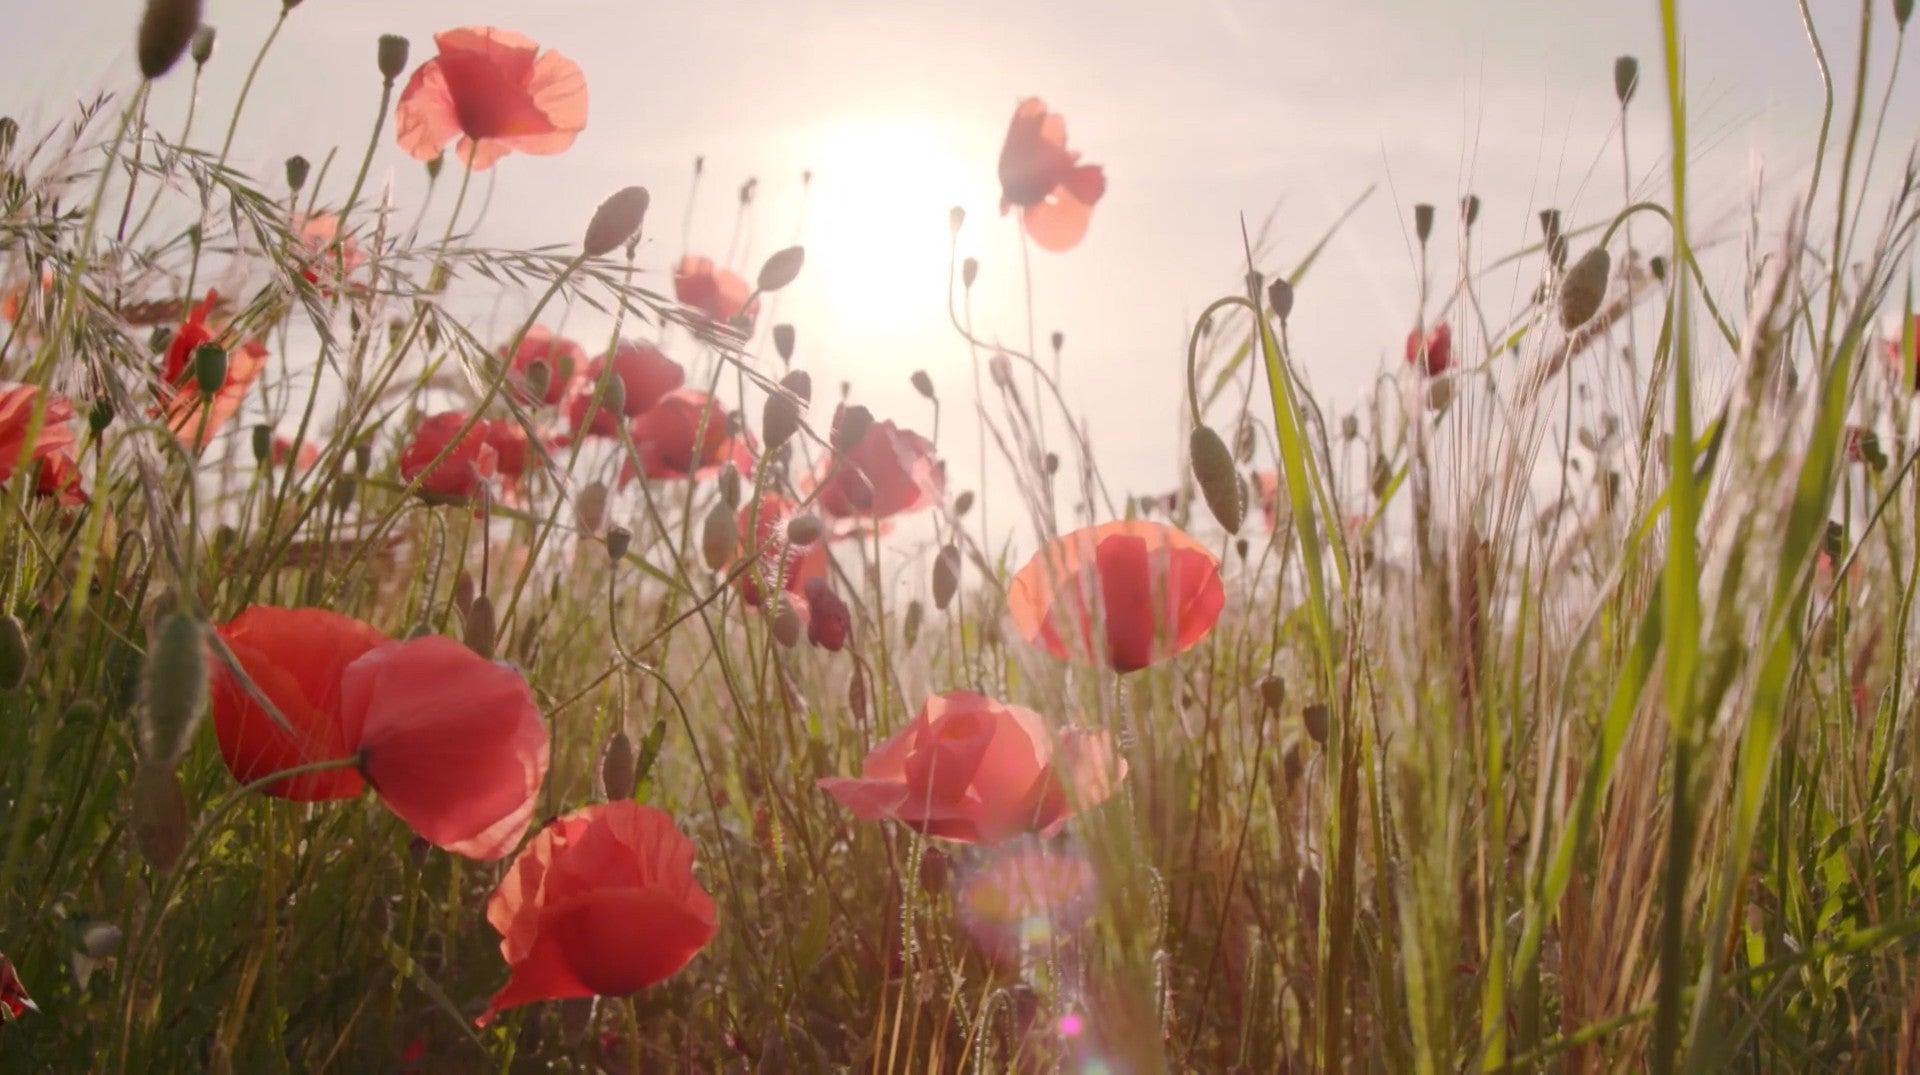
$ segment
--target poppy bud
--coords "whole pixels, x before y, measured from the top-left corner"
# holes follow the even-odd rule
[[[851,634],[851,615],[847,605],[831,588],[825,578],[815,577],[807,581],[805,592],[810,608],[810,615],[807,626],[807,635],[810,643],[829,652],[838,652],[844,648]]]
[[[989,360],[989,367],[990,377],[996,385],[1003,388],[1010,387],[1012,382],[1012,371],[1011,360],[1003,353],[997,353]]]
[[[651,198],[644,187],[630,186],[618,191],[602,202],[591,219],[583,241],[583,249],[587,256],[596,257],[607,254],[627,243],[639,233]]]
[[[971,490],[962,492],[953,500],[952,513],[956,520],[963,517],[969,512],[975,501],[975,495]]]
[[[1610,256],[1605,248],[1596,246],[1585,253],[1566,274],[1561,284],[1559,299],[1560,320],[1564,329],[1572,330],[1584,324],[1598,312],[1605,295],[1610,272]]]
[[[963,286],[970,289],[974,284],[977,278],[979,267],[978,259],[969,256],[962,262],[962,278]]]
[[[336,513],[343,513],[353,506],[357,492],[357,482],[351,475],[341,475],[332,485],[330,491],[330,505]]]
[[[468,648],[481,657],[490,660],[494,658],[497,636],[497,625],[494,609],[488,596],[483,593],[474,597],[464,619],[463,641]]]
[[[610,369],[608,376],[597,385],[595,403],[601,410],[617,416],[624,413],[626,398],[626,388],[624,380],[620,377],[612,374]]]
[[[284,167],[286,181],[290,190],[296,193],[302,189],[310,173],[310,163],[304,156],[294,155],[286,160]]]
[[[840,419],[834,432],[834,449],[841,454],[850,453],[858,447],[865,438],[872,425],[873,419],[871,412],[864,406],[855,405],[841,410]]]
[[[865,680],[860,668],[856,666],[850,678],[848,689],[848,701],[849,709],[857,723],[864,723],[868,715],[868,701]]]
[[[711,571],[721,571],[731,561],[739,545],[740,535],[733,510],[723,500],[712,505],[705,518],[702,526],[701,547],[703,560]]]
[[[1903,31],[1912,14],[1914,7],[1914,0],[1893,0],[1893,11],[1897,27]]]
[[[89,410],[88,423],[90,429],[96,436],[104,431],[112,422],[114,415],[111,403],[104,398],[95,401]]]
[[[605,538],[605,543],[610,561],[617,562],[623,559],[629,550],[632,538],[632,533],[628,528],[616,525],[608,529]]]
[[[818,516],[811,513],[794,515],[787,523],[786,534],[788,542],[794,545],[811,545],[821,538],[824,528]]]
[[[202,624],[186,611],[175,611],[162,621],[151,644],[143,672],[139,733],[142,759],[171,767],[185,753],[205,709],[208,677],[206,645]]]
[[[910,601],[905,613],[902,630],[903,638],[907,646],[912,646],[916,641],[924,615],[924,608],[918,600]]]
[[[390,85],[404,72],[408,64],[410,49],[410,42],[406,37],[394,34],[384,34],[379,37],[377,47],[377,66],[386,83]]]
[[[769,394],[763,409],[762,437],[769,452],[785,444],[798,430],[801,415],[811,397],[811,377],[803,370],[795,370],[788,373],[780,382],[782,390]]]
[[[1628,104],[1637,87],[1638,65],[1636,57],[1622,55],[1614,61],[1613,77],[1616,97],[1622,107]],[[1910,9],[1912,0],[1907,0]]]
[[[950,209],[949,219],[951,232],[957,235],[965,223],[966,214],[964,208],[959,206],[955,206]]]
[[[455,577],[452,593],[452,601],[455,612],[464,620],[467,616],[477,594],[477,587],[470,573],[463,569]]]
[[[782,323],[774,325],[772,332],[776,352],[783,362],[790,362],[793,354],[795,342],[795,333],[794,326],[788,323]]]
[[[1057,453],[1049,451],[1042,457],[1041,466],[1043,473],[1050,477],[1057,474],[1061,462]]]
[[[957,592],[962,564],[960,552],[955,545],[947,544],[937,554],[933,570],[932,583],[932,594],[935,608],[942,611],[946,610]]]
[[[1257,688],[1263,706],[1271,710],[1281,709],[1285,699],[1286,687],[1284,679],[1275,675],[1266,675],[1258,681]]]
[[[530,399],[536,401],[545,399],[551,384],[551,371],[545,361],[536,359],[528,364],[522,375],[522,383],[526,396]]]
[[[1461,204],[1461,211],[1464,225],[1467,229],[1471,229],[1477,220],[1479,214],[1481,203],[1477,195],[1469,194],[1463,197]]]
[[[1057,353],[1062,350],[1064,343],[1064,336],[1063,332],[1056,330],[1051,334],[1050,341],[1052,350]]]
[[[721,501],[730,507],[738,507],[741,488],[741,477],[739,471],[731,462],[722,469],[717,482],[717,490]]]
[[[1329,708],[1323,703],[1315,703],[1305,707],[1302,711],[1302,718],[1305,729],[1312,740],[1318,744],[1325,745],[1329,726]]]
[[[796,245],[776,252],[764,262],[758,275],[756,287],[760,292],[769,293],[777,291],[791,284],[798,276],[804,263],[804,248]]]
[[[595,481],[582,488],[575,500],[575,510],[576,522],[581,530],[588,533],[598,533],[605,527],[608,492],[605,482]]]
[[[444,152],[426,162],[425,167],[430,182],[437,180],[444,166]]]
[[[1236,426],[1236,434],[1233,447],[1234,457],[1239,463],[1246,463],[1251,461],[1256,445],[1254,428],[1252,423],[1243,418]]]
[[[1270,309],[1283,322],[1288,320],[1294,304],[1294,291],[1290,282],[1284,277],[1277,277],[1268,287],[1267,297]]]
[[[780,601],[771,622],[771,631],[774,638],[783,648],[791,648],[798,643],[802,629],[802,623],[798,614],[788,601],[783,597]]]
[[[11,615],[0,617],[0,693],[7,693],[18,689],[25,680],[31,660],[31,652],[21,620]]]
[[[137,765],[131,788],[131,824],[140,854],[156,869],[163,871],[170,869],[184,852],[191,828],[188,804],[180,778],[172,765],[142,759]]]
[[[254,457],[258,465],[265,466],[271,462],[272,428],[264,423],[255,425],[251,431],[251,446]]]
[[[1656,255],[1649,260],[1649,268],[1655,279],[1661,282],[1666,282],[1668,264],[1665,257]]]
[[[1360,429],[1357,416],[1350,414],[1342,417],[1341,430],[1343,439],[1350,441],[1357,439],[1359,435]]]
[[[910,377],[910,381],[918,393],[928,400],[935,400],[935,391],[929,375],[923,370],[916,370]]]
[[[757,178],[749,177],[742,185],[739,190],[739,201],[742,206],[751,205],[757,188]]]
[[[1198,425],[1190,436],[1190,451],[1192,472],[1212,515],[1230,533],[1237,533],[1244,517],[1244,503],[1232,456],[1220,436],[1206,425]]]
[[[1250,544],[1245,537],[1240,537],[1235,539],[1235,548],[1237,556],[1243,563],[1247,560],[1250,549]]]
[[[608,801],[630,798],[633,794],[636,786],[635,768],[636,758],[634,746],[629,736],[622,730],[617,730],[609,739],[602,756],[601,771],[603,787]]]
[[[353,453],[356,470],[363,475],[370,469],[372,456],[371,445],[363,442],[354,446]]]
[[[149,80],[159,78],[169,71],[188,48],[202,17],[202,0],[148,0],[137,35],[137,57],[143,76]]]
[[[197,68],[202,67],[210,60],[214,50],[216,34],[214,27],[203,24],[196,29],[189,45],[189,55]]]
[[[1430,236],[1434,219],[1434,208],[1431,204],[1420,203],[1413,206],[1416,236],[1418,240],[1423,244],[1427,242]]]
[[[208,344],[196,348],[193,357],[193,369],[196,385],[203,397],[211,399],[225,385],[228,365],[227,351],[218,345]]]

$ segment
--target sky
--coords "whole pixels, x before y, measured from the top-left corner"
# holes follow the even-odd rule
[[[1301,374],[1332,411],[1350,408],[1381,372],[1396,370],[1418,297],[1410,206],[1423,200],[1440,207],[1433,262],[1452,265],[1455,205],[1470,191],[1484,204],[1475,248],[1497,254],[1535,237],[1537,210],[1557,206],[1574,222],[1602,220],[1624,202],[1612,65],[1621,53],[1640,57],[1644,81],[1627,126],[1636,192],[1659,194],[1668,168],[1657,3],[1589,0],[1194,0],[1185,4],[1087,0],[895,4],[694,0],[307,0],[291,13],[240,121],[233,160],[260,175],[276,177],[286,156],[341,154],[330,180],[343,195],[378,105],[377,34],[408,35],[415,63],[431,55],[433,31],[474,23],[512,28],[577,60],[590,83],[589,125],[568,154],[503,160],[478,238],[490,244],[574,243],[601,197],[635,182],[654,194],[641,261],[659,288],[682,251],[681,221],[696,155],[706,164],[686,251],[723,257],[734,240],[736,189],[751,176],[761,191],[734,262],[749,278],[765,254],[797,238],[809,248],[806,272],[762,323],[793,321],[816,385],[847,380],[878,416],[924,428],[928,416],[907,375],[925,368],[949,400],[969,394],[971,353],[945,323],[950,207],[968,210],[960,250],[981,260],[974,315],[981,334],[1023,346],[1028,336],[1025,280],[1014,218],[998,216],[997,153],[1015,103],[1034,94],[1067,118],[1071,146],[1105,168],[1109,184],[1084,243],[1066,254],[1032,251],[1031,286],[1036,337],[1065,333],[1064,385],[1108,475],[1139,492],[1173,487],[1181,467],[1183,352],[1190,321],[1206,303],[1241,286],[1240,219],[1275,218],[1272,269],[1290,266],[1365,188],[1378,187],[1299,288],[1289,332]],[[1681,5],[1693,126],[1696,219],[1727,219],[1748,201],[1762,163],[1776,214],[1808,173],[1821,96],[1796,5],[1788,0],[1720,0]],[[10,4],[0,42],[0,108],[35,129],[99,90],[131,90],[136,0]],[[201,137],[213,139],[278,8],[269,0],[206,0],[220,43],[201,86]],[[1808,0],[1835,71],[1851,71],[1859,4]],[[404,210],[424,189],[420,167],[385,140],[373,168]],[[1898,154],[1920,126],[1920,93],[1905,69],[1887,126]],[[157,91],[155,122],[177,123],[191,80],[175,73]],[[1876,95],[1891,54],[1890,3],[1874,0]],[[950,424],[956,489],[968,486],[973,430]],[[1490,302],[1504,312],[1537,278],[1515,272],[1490,288]]]

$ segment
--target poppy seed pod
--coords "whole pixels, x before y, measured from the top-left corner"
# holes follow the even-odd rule
[[[716,572],[724,569],[733,558],[739,544],[740,536],[734,513],[725,502],[721,501],[712,505],[703,522],[701,538],[701,548],[703,559],[709,569]]]
[[[379,37],[377,45],[377,66],[386,83],[390,85],[405,71],[408,64],[410,52],[410,42],[406,37],[394,34],[384,34]]]
[[[627,393],[625,380],[616,374],[610,374],[599,383],[595,395],[595,400],[600,410],[615,416],[624,413]]]
[[[1464,225],[1467,229],[1471,229],[1476,222],[1479,214],[1481,203],[1477,195],[1469,194],[1462,198],[1461,205],[1461,212]]]
[[[251,431],[251,449],[257,465],[265,466],[271,462],[272,442],[272,427],[265,424],[256,424]]]
[[[780,602],[771,622],[771,631],[774,638],[783,648],[791,648],[798,643],[803,629],[801,618],[791,604],[783,598]]]
[[[774,325],[772,333],[776,351],[783,362],[790,362],[793,354],[795,342],[795,331],[793,325],[786,323]]]
[[[963,207],[955,206],[950,209],[949,220],[951,233],[957,234],[965,224],[966,213]]]
[[[1893,11],[1897,27],[1904,31],[1914,9],[1914,0],[1893,0]]]
[[[1314,742],[1322,745],[1326,743],[1329,727],[1329,708],[1323,703],[1317,703],[1306,706],[1302,711],[1302,718],[1305,729]]]
[[[1271,710],[1278,710],[1283,706],[1286,692],[1285,680],[1277,675],[1266,675],[1259,680],[1257,686],[1262,705]]]
[[[1051,347],[1053,351],[1057,352],[1061,351],[1064,345],[1064,336],[1063,332],[1056,330],[1051,334],[1050,341]]]
[[[1230,533],[1236,533],[1244,520],[1244,500],[1231,453],[1220,436],[1207,425],[1198,425],[1190,435],[1190,451],[1192,472],[1212,515]]]
[[[490,660],[494,657],[497,638],[497,626],[495,612],[489,597],[483,593],[474,597],[464,619],[463,641],[467,647],[480,657]]]
[[[910,377],[910,381],[917,392],[929,401],[935,399],[935,390],[929,375],[923,370],[915,370]]]
[[[824,531],[824,527],[819,517],[811,513],[796,514],[788,520],[786,527],[786,538],[790,545],[810,545],[820,540]]]
[[[205,636],[201,623],[187,612],[176,610],[162,621],[150,647],[142,677],[142,704],[139,721],[141,755],[146,761],[171,767],[184,755],[206,707],[208,671]]]
[[[632,534],[628,528],[616,525],[608,529],[605,538],[605,543],[610,561],[617,562],[623,559],[630,547]]]
[[[947,609],[957,592],[962,564],[960,552],[956,546],[949,544],[942,547],[936,557],[932,579],[932,593],[935,609],[943,611]]]
[[[1267,296],[1269,307],[1282,322],[1287,321],[1294,306],[1294,288],[1285,277],[1277,277],[1268,287]]]
[[[583,241],[583,248],[586,256],[597,257],[611,253],[637,236],[642,226],[650,201],[650,195],[644,187],[630,186],[615,193],[602,202],[591,219]]]
[[[24,681],[31,662],[31,651],[21,622],[15,615],[0,616],[0,694],[18,689]]]
[[[811,378],[804,370],[793,370],[780,380],[781,390],[770,394],[763,409],[762,436],[767,451],[771,452],[785,444],[798,430],[801,416],[810,400],[811,392]]]
[[[302,189],[310,173],[310,162],[302,156],[296,155],[287,159],[284,166],[286,180],[290,190],[296,192]]]
[[[1622,55],[1615,60],[1613,71],[1614,86],[1617,100],[1623,107],[1630,101],[1637,87],[1638,71],[1638,63],[1635,57]],[[1907,0],[1910,9],[1912,0]]]
[[[1605,295],[1610,273],[1610,256],[1604,247],[1595,247],[1586,252],[1566,274],[1561,284],[1559,299],[1560,320],[1564,329],[1572,330],[1586,323],[1598,312]]]
[[[200,23],[203,7],[202,0],[148,0],[137,35],[137,55],[142,74],[149,80],[158,78],[167,73],[187,50]]]
[[[357,493],[357,482],[351,475],[342,475],[331,485],[329,504],[335,512],[342,513],[350,509],[354,504]]]
[[[174,865],[184,851],[191,829],[188,803],[179,776],[172,765],[143,760],[137,766],[131,788],[131,825],[140,854],[157,870],[166,871]]]
[[[996,353],[989,359],[989,372],[991,380],[999,387],[1008,388],[1012,386],[1012,366],[1011,359],[1003,353]]]
[[[1427,242],[1431,234],[1434,218],[1434,208],[1431,204],[1420,203],[1413,206],[1416,237],[1423,244]]]
[[[841,454],[850,453],[862,443],[873,424],[873,416],[865,406],[857,405],[841,409],[834,432],[834,449]]]
[[[601,773],[603,787],[608,801],[631,798],[636,787],[636,754],[630,737],[623,731],[616,731],[609,739],[602,758]]]
[[[204,67],[213,54],[216,37],[215,27],[203,24],[195,30],[189,46],[189,54],[196,67]]]
[[[962,518],[969,512],[975,501],[975,497],[973,491],[963,491],[954,499],[952,507],[952,515],[956,520]]]
[[[977,279],[979,268],[978,259],[969,256],[962,262],[962,278],[963,286],[970,289]]]
[[[789,285],[797,278],[804,264],[804,248],[796,245],[776,252],[763,263],[758,275],[756,287],[760,292],[769,293],[777,291]]]
[[[195,349],[193,356],[193,368],[196,385],[203,397],[210,399],[217,394],[225,384],[228,370],[228,355],[226,349],[214,344],[206,344]]]

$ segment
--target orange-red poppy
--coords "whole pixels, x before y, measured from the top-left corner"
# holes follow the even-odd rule
[[[700,311],[713,321],[723,324],[729,323],[745,310],[750,320],[757,312],[757,302],[753,311],[746,308],[751,289],[746,281],[735,272],[717,267],[712,259],[703,256],[685,255],[674,270],[675,295],[681,304]]]
[[[398,460],[399,475],[409,483],[424,473],[418,491],[427,496],[458,500],[470,499],[495,473],[498,466],[497,450],[489,441],[487,423],[476,423],[454,444],[454,438],[470,418],[465,412],[452,411],[433,415],[420,424]],[[433,462],[450,444],[455,445],[437,465]]]
[[[38,1012],[38,1008],[20,980],[12,962],[0,952],[0,1014],[4,1014],[7,1019],[18,1019],[29,1011]]]
[[[589,408],[594,412],[591,424],[584,430],[585,434],[618,438],[621,424],[644,413],[684,383],[684,369],[656,346],[622,340],[609,357],[596,358],[574,383],[568,405],[569,423],[575,435],[581,435]],[[594,400],[603,373],[610,360],[614,377],[621,382],[623,391],[621,409],[616,413]]]
[[[1040,98],[1025,98],[1016,108],[1000,155],[999,174],[1003,189],[1001,214],[1020,206],[1025,229],[1038,245],[1052,251],[1066,251],[1079,243],[1086,233],[1092,209],[1105,192],[1106,180],[1101,166],[1078,164],[1080,153],[1067,149],[1064,117],[1048,111]]]
[[[1124,520],[1083,528],[1051,541],[1013,577],[1009,594],[1009,612],[1020,635],[1058,658],[1105,665],[1125,674],[1190,649],[1209,634],[1224,607],[1224,591],[1216,558],[1203,545],[1175,527],[1144,520]]]
[[[537,1001],[598,995],[621,996],[655,985],[681,970],[717,934],[716,907],[693,874],[695,847],[664,811],[623,799],[587,807],[556,819],[528,842],[488,900],[487,920],[502,937],[501,950],[511,975],[476,1022],[483,1027],[506,1008]]]
[[[500,348],[500,356],[508,361],[511,371],[509,382],[524,403],[551,405],[561,402],[565,397],[577,374],[586,364],[586,351],[577,343],[556,335],[544,326],[535,325],[525,335],[509,356],[506,344]],[[545,390],[538,398],[534,397],[527,385],[528,370],[536,363],[540,363],[546,371]]]
[[[858,444],[851,448],[838,468],[829,461],[820,487],[818,501],[822,510],[836,517],[877,520],[930,507],[944,496],[945,465],[935,457],[933,442],[915,432],[897,427],[892,421],[872,422]],[[845,406],[836,409],[832,427],[837,444]]]
[[[173,433],[183,444],[198,451],[206,446],[214,433],[236,414],[249,387],[263,370],[268,351],[259,340],[246,340],[226,350],[226,371],[220,387],[209,400],[200,390],[195,378],[195,353],[202,347],[217,342],[219,335],[207,322],[219,301],[218,291],[210,289],[203,300],[193,307],[169,340],[163,360],[162,381],[159,391],[160,413]]]
[[[296,446],[291,438],[276,433],[271,440],[270,460],[276,466],[283,466],[291,457],[297,469],[306,469],[311,467],[318,461],[319,449],[317,445],[307,441],[302,441]]]
[[[403,91],[395,115],[395,134],[402,149],[420,161],[438,157],[448,142],[458,137],[457,158],[477,170],[486,169],[509,151],[545,155],[566,151],[584,127],[587,119],[587,86],[579,66],[553,49],[541,53],[536,42],[514,32],[477,25],[435,34],[439,54],[416,69]]]
[[[299,273],[308,283],[318,285],[325,293],[340,285],[364,260],[353,236],[340,237],[340,218],[331,212],[299,216],[294,219],[294,230],[299,239],[298,257],[303,266]]]
[[[452,639],[431,635],[397,643],[366,623],[325,610],[251,606],[216,631],[269,710],[218,656],[210,662],[210,690],[215,728],[223,759],[235,779],[248,784],[300,765],[351,758],[354,765],[285,777],[263,788],[267,795],[307,802],[354,797],[370,783],[385,805],[430,843],[472,858],[489,859],[506,855],[524,829],[549,761],[546,726],[524,679],[509,667],[484,659]]]
[[[511,486],[516,486],[523,480],[530,462],[537,457],[523,427],[511,416],[481,421],[478,425],[485,442],[495,453],[496,473]]]
[[[653,480],[711,477],[730,461],[743,473],[752,471],[752,447],[744,431],[733,431],[731,415],[706,393],[692,389],[680,389],[668,394],[633,420],[630,432],[644,475]],[[621,484],[631,481],[635,473],[631,460],[622,470]]]
[[[1417,328],[1408,334],[1405,346],[1405,358],[1409,365],[1429,376],[1436,376],[1446,373],[1452,366],[1450,326],[1445,322],[1440,322],[1424,335]]]
[[[918,715],[898,734],[872,749],[865,760],[860,778],[821,778],[818,785],[863,820],[895,819],[930,836],[968,843],[995,844],[1021,833],[1056,833],[1076,810],[1102,802],[1126,773],[1125,760],[1116,758],[1104,731],[1069,728],[1055,742],[1037,712],[959,689],[929,697]]]
[[[67,506],[85,503],[87,499],[81,488],[79,470],[73,456],[77,439],[71,423],[76,415],[71,403],[63,397],[48,394],[40,423],[40,427],[31,446],[25,442],[40,395],[40,389],[26,385],[0,386],[0,484],[10,480],[23,457],[38,468],[35,484],[36,495],[52,498]]]

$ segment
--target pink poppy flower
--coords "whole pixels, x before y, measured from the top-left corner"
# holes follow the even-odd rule
[[[899,428],[892,421],[872,422],[859,443],[846,453],[844,463],[835,470],[830,461],[824,473],[818,500],[822,510],[836,517],[876,520],[931,507],[945,494],[945,468],[935,455],[932,442],[917,433]],[[836,443],[845,407],[837,407],[832,426]]]
[[[736,433],[731,430],[731,416],[706,393],[692,389],[681,389],[668,394],[633,420],[630,433],[645,476],[657,480],[713,477],[730,461],[743,473],[751,472],[753,461],[752,445],[744,432]],[[634,475],[631,460],[622,470],[621,485],[631,481]]]
[[[1409,333],[1405,347],[1405,358],[1409,365],[1431,377],[1446,373],[1452,366],[1450,326],[1445,322],[1439,322],[1423,337],[1418,329]]]
[[[587,116],[587,86],[579,66],[556,51],[539,52],[539,45],[522,35],[493,27],[475,26],[435,34],[439,54],[416,69],[402,92],[395,114],[395,134],[401,148],[419,161],[439,157],[447,143],[458,136],[457,158],[477,170],[484,170],[510,151],[549,156],[567,150],[585,125]]]
[[[581,435],[590,405],[593,412],[592,422],[584,434],[618,438],[621,425],[651,409],[664,397],[682,386],[684,379],[684,369],[653,345],[622,341],[609,358],[595,359],[574,384],[568,403],[569,422],[575,435]],[[618,414],[593,403],[593,396],[609,361],[623,389],[622,404]]]
[[[1029,97],[1018,104],[1003,145],[998,171],[1003,188],[1001,214],[1017,206],[1022,209],[1022,222],[1028,234],[1044,249],[1063,252],[1077,245],[1086,233],[1092,210],[1106,190],[1104,171],[1099,165],[1079,165],[1079,152],[1066,149],[1065,118],[1048,112],[1042,99]]]
[[[744,310],[750,321],[757,313],[757,301],[751,310],[746,306],[751,289],[745,280],[731,270],[717,268],[711,258],[686,254],[675,269],[674,280],[676,297],[681,304],[700,311],[713,321],[722,324],[729,324]]]
[[[421,423],[399,458],[398,466],[400,477],[409,482],[426,473],[417,490],[424,495],[459,501],[470,499],[495,473],[499,464],[496,449],[489,443],[486,423],[477,423],[462,436],[450,452],[435,465],[436,460],[470,418],[465,412],[451,411],[430,416]]]
[[[1143,520],[1109,522],[1075,531],[1050,542],[1015,575],[1009,591],[1009,610],[1018,634],[1060,659],[1105,665],[1120,673],[1137,670],[1192,648],[1209,634],[1224,607],[1225,596],[1216,558],[1204,546],[1175,527]]]

